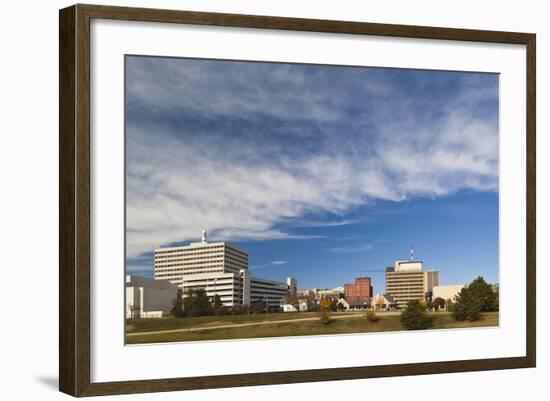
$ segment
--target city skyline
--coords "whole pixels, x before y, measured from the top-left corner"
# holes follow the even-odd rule
[[[410,246],[414,247],[416,260],[424,261],[425,269],[438,269],[441,273],[441,285],[465,284],[480,276],[493,283],[498,283],[498,264],[490,265],[491,261],[498,261],[498,246],[481,248],[478,242],[489,234],[498,235],[498,231],[490,221],[485,221],[493,206],[490,198],[484,203],[477,200],[467,205],[462,201],[462,207],[477,208],[477,211],[469,210],[470,219],[465,221],[463,215],[450,213],[448,204],[436,213],[447,217],[446,221],[440,220],[431,227],[424,226],[422,234],[416,236],[416,243],[409,242],[407,235],[403,238],[392,238],[391,233],[368,243],[361,241],[362,235],[343,237],[329,236],[328,232],[336,229],[332,227],[324,227],[324,237],[309,242],[309,246],[315,249],[329,243],[336,243],[338,247],[319,249],[322,261],[316,269],[308,271],[302,261],[307,256],[311,265],[311,257],[300,254],[293,246],[304,246],[304,240],[225,241],[249,253],[249,269],[259,277],[284,281],[289,276],[296,277],[300,288],[334,288],[353,281],[360,276],[371,277],[375,294],[384,293],[385,281],[385,267],[393,265],[395,260],[407,260],[410,256]],[[407,211],[386,210],[392,218],[390,226],[396,228],[396,221],[404,225],[395,230],[400,233],[412,231],[422,219],[425,204],[421,205],[410,202]],[[436,229],[442,224],[459,221],[462,226],[460,232],[469,235],[458,243],[453,243],[451,237],[433,238],[442,234]],[[151,256],[147,255],[142,259],[151,262],[151,269],[127,271],[135,274],[153,277],[153,250]],[[199,235],[189,241],[178,241],[164,246],[180,246],[200,241]],[[388,216],[375,223],[370,220],[366,224],[370,226],[388,226]],[[474,229],[484,220],[485,231],[481,232]],[[429,243],[429,248],[438,250],[429,254],[422,249]],[[465,266],[460,265],[470,255],[470,263]],[[210,233],[208,242],[219,242]],[[442,207],[441,203],[431,201],[432,205]],[[273,257],[262,258],[261,254]],[[406,212],[409,218],[403,218]],[[358,222],[354,226],[361,226]]]
[[[397,259],[407,259],[411,244],[426,267],[441,271],[441,284],[465,284],[479,275],[498,283],[498,75],[373,68],[361,68],[127,56],[126,60],[127,222],[127,274],[153,272],[153,250],[160,246],[182,245],[199,240],[201,229],[208,229],[212,242],[225,241],[249,252],[249,267],[256,276],[279,280],[289,276],[296,277],[300,288],[332,288],[366,275],[373,279],[374,293],[384,292],[384,268]]]

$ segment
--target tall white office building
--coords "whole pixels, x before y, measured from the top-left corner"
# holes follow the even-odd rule
[[[242,305],[247,306],[255,302],[265,302],[268,307],[279,307],[282,299],[287,296],[290,288],[288,283],[252,277],[248,268],[248,254],[241,250],[225,242],[211,243],[207,241],[207,232],[203,230],[202,241],[185,246],[161,248],[155,249],[154,265],[155,279],[162,280],[167,280],[179,286],[184,292],[191,288],[202,288],[206,290],[208,296],[212,297],[217,294],[225,306]],[[296,285],[296,279],[290,278],[286,282]]]

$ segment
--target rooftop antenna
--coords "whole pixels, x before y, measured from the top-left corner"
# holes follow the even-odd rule
[[[413,261],[414,259],[414,249],[412,245],[410,247],[410,260]]]
[[[203,229],[202,232],[202,242],[205,243],[207,242],[207,230]]]

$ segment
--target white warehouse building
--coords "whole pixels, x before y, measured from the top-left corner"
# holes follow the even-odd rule
[[[170,313],[173,305],[173,301],[178,297],[178,287],[166,280],[157,280],[145,277],[126,275],[125,296],[126,318],[162,317],[162,316]]]
[[[246,306],[259,301],[265,302],[268,308],[280,307],[282,301],[296,286],[296,280],[292,278],[287,278],[287,283],[260,278],[252,277],[248,268],[248,254],[225,242],[208,243],[207,238],[207,232],[203,231],[202,241],[183,246],[161,248],[155,249],[154,262],[154,275],[156,280],[167,280],[181,288],[184,294],[189,289],[204,288],[209,298],[218,295],[225,306],[241,305]]]

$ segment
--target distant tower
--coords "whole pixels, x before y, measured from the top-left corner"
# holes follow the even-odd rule
[[[202,242],[205,243],[207,242],[207,230],[203,229],[202,232]]]
[[[414,259],[414,249],[412,245],[411,244],[410,251],[410,260],[413,261]]]

